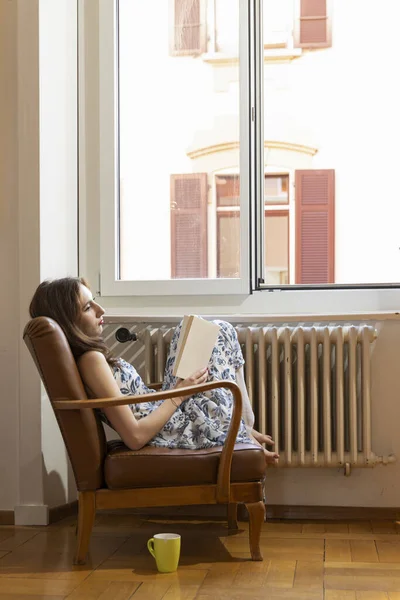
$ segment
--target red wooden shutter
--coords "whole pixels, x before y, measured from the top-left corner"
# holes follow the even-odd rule
[[[297,0],[299,4],[297,5],[298,13],[296,16],[294,32],[294,46],[302,48],[317,48],[328,47],[332,45],[331,34],[331,20],[329,12],[329,0]]]
[[[335,207],[334,170],[296,170],[295,184],[296,196],[295,201],[296,223],[296,284],[321,284],[334,283],[335,223]]]
[[[205,0],[174,0],[174,21],[173,32],[171,32],[171,54],[176,55],[197,55],[206,52],[207,48]]]
[[[207,278],[207,206],[208,186],[206,173],[171,175],[171,278]]]

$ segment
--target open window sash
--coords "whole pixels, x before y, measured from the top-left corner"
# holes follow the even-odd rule
[[[119,140],[118,89],[118,29],[117,2],[113,0],[100,0],[100,38],[102,42],[99,49],[100,59],[100,219],[100,293],[104,296],[205,295],[215,294],[224,295],[247,295],[250,291],[250,213],[251,191],[250,173],[251,115],[249,96],[248,92],[250,83],[250,67],[246,58],[249,54],[250,38],[249,27],[240,27],[239,42],[240,118],[240,213],[240,276],[236,278],[192,278],[141,280],[128,280],[120,278],[119,189]],[[240,23],[249,23],[249,8],[246,0],[240,0]],[[169,251],[160,244],[160,252]],[[146,256],[139,256],[138,260],[146,260]],[[131,234],[136,234],[134,225]],[[154,235],[154,243],[157,244],[157,239]],[[152,230],[147,233],[152,237]],[[151,113],[146,117],[151,119]]]

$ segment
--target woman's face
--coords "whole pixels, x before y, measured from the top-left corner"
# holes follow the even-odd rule
[[[79,309],[78,324],[83,333],[90,337],[96,338],[101,335],[103,328],[103,319],[102,317],[105,311],[100,305],[95,302],[91,292],[87,287],[81,284],[79,294]]]

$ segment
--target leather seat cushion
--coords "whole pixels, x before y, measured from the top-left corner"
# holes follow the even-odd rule
[[[138,487],[149,487],[212,484],[217,482],[217,472],[222,446],[199,450],[173,450],[165,448],[146,446],[137,451],[129,450],[120,440],[112,440],[108,445],[108,453],[105,460],[104,470],[106,486],[110,489],[128,489]],[[263,450],[251,444],[236,444],[233,456],[231,474],[231,482],[239,482],[258,481],[264,478],[265,472],[265,462]]]

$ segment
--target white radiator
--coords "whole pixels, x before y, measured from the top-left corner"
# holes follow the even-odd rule
[[[362,467],[394,461],[394,457],[375,456],[371,446],[371,384],[370,367],[371,345],[378,332],[371,326],[311,326],[281,327],[269,326],[236,327],[245,360],[245,378],[256,421],[255,426],[260,432],[271,434],[275,442],[275,450],[280,454],[279,467],[344,467],[346,475],[352,467]],[[130,345],[129,356],[123,356],[138,368],[147,383],[162,380],[165,362],[174,327],[141,324],[130,329],[137,332],[138,341]],[[118,327],[109,325],[107,329],[108,340]]]

